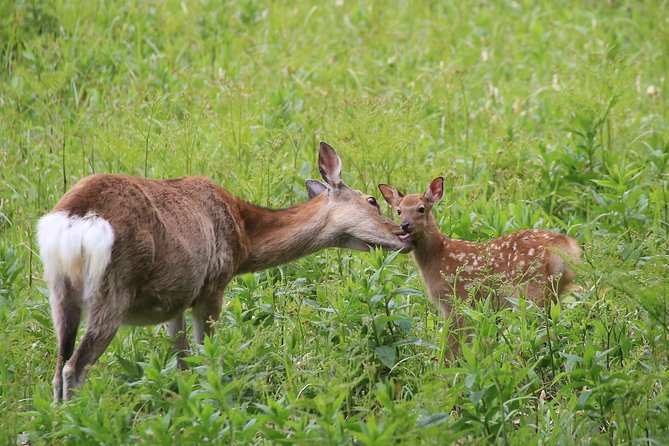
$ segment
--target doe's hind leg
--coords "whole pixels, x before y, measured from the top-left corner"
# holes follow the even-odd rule
[[[58,345],[56,368],[53,380],[54,394],[54,401],[59,403],[63,398],[63,369],[65,364],[71,357],[73,353],[78,329],[81,317],[81,300],[80,292],[72,287],[68,279],[61,279],[51,285],[49,298],[53,322]]]
[[[93,302],[88,308],[87,327],[77,349],[65,365],[63,369],[63,396],[66,401],[71,398],[73,390],[81,387],[90,367],[94,364],[110,344],[122,322],[124,312],[129,299],[115,299],[116,296],[103,298],[97,292]]]

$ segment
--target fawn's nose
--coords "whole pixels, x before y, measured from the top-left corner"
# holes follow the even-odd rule
[[[410,224],[407,222],[403,222],[402,221],[401,228],[405,233],[408,233],[409,231]]]

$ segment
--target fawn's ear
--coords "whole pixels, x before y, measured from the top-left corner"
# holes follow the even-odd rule
[[[424,195],[425,199],[433,205],[437,203],[443,196],[443,189],[444,177],[438,177],[433,180],[429,183],[427,190]]]
[[[319,181],[309,179],[311,180],[306,180],[306,186],[309,200],[311,199],[328,189],[328,186],[324,184]]]
[[[404,195],[396,189],[391,186],[384,184],[379,184],[379,188],[384,198],[387,202],[393,206],[398,207]]]
[[[325,142],[321,142],[320,145],[318,165],[319,165],[319,170],[323,178],[328,185],[335,189],[341,187],[343,184],[341,177],[342,164],[340,159],[334,149]]]

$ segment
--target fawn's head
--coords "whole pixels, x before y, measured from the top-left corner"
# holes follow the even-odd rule
[[[336,152],[326,142],[321,142],[319,154],[319,169],[325,183],[315,180],[306,180],[306,186],[310,199],[325,193],[325,204],[326,212],[328,237],[335,239],[334,246],[345,247],[366,251],[372,246],[390,250],[400,250],[408,253],[413,247],[413,243],[410,237],[395,223],[390,220],[381,213],[378,202],[374,197],[350,188],[342,181],[341,176],[342,163]]]
[[[396,189],[391,186],[384,184],[380,184],[379,187],[386,201],[397,209],[398,214],[401,219],[401,228],[406,234],[419,233],[424,231],[429,220],[430,212],[433,207],[443,196],[443,177],[438,177],[433,180],[429,184],[425,194],[416,194],[404,195]]]

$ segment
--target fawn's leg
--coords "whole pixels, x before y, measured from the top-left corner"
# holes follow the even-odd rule
[[[439,305],[445,318],[449,323],[447,338],[446,340],[450,348],[449,356],[454,359],[459,355],[461,349],[460,346],[461,337],[469,332],[465,329],[465,319],[460,307],[465,304],[460,299],[455,296],[444,296],[439,298]]]

